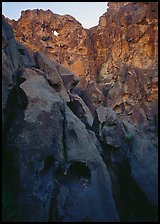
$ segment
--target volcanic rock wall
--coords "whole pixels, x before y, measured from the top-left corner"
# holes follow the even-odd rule
[[[107,101],[106,104],[114,109],[119,114],[127,115],[129,120],[136,125],[142,123],[146,123],[151,120],[152,120],[149,126],[152,126],[157,117],[158,80],[157,68],[158,60],[158,3],[154,2],[130,2],[124,3],[110,2],[108,11],[101,16],[99,21],[99,25],[90,29],[90,34],[94,48],[94,53],[97,60],[97,65],[98,74],[97,81],[103,84],[103,89],[107,97]]]
[[[80,23],[76,19],[69,15],[65,15],[63,16],[53,13],[49,10],[45,11],[36,9],[38,10],[30,10],[22,11],[20,19],[17,21],[13,20],[9,22],[12,26],[17,40],[22,43],[31,51],[41,51],[48,55],[52,59],[53,59],[62,64],[66,67],[70,68],[73,72],[80,76],[89,76],[89,77],[95,73],[94,61],[93,54],[92,45],[88,34],[88,30],[84,29]]]
[[[148,2],[123,2],[115,3],[111,2],[109,6],[109,10],[100,18],[99,25],[88,30],[84,29],[79,22],[69,15],[61,16],[54,14],[50,11],[36,10],[22,12],[21,18],[17,22],[2,18],[2,81],[3,155],[3,221],[52,221],[105,221],[109,222],[126,221],[157,221],[158,191],[158,171],[157,116],[158,112],[157,105],[158,76],[157,71],[157,3]],[[15,40],[12,29],[6,21],[12,25],[17,41]],[[27,47],[34,55],[30,53],[23,45]]]
[[[119,221],[119,217],[112,193],[112,185],[109,173],[100,154],[100,145],[94,133],[86,128],[85,122],[89,121],[89,125],[92,126],[93,120],[87,107],[81,98],[77,96],[79,104],[75,108],[86,108],[79,115],[80,119],[72,112],[68,105],[71,101],[70,91],[80,80],[70,71],[56,62],[49,59],[45,54],[37,52],[34,56],[29,54],[27,50],[15,41],[12,29],[2,17],[3,33],[2,60],[3,64],[2,73],[2,85],[3,89],[2,99],[3,105],[2,109],[3,119],[3,196],[3,220],[12,222],[55,221]],[[72,103],[74,106],[74,99]]]
[[[31,10],[23,11],[18,21],[7,20],[12,25],[17,40],[23,44],[32,51],[41,51],[48,55],[52,59],[53,59],[67,67],[73,72],[81,77],[81,88],[85,86],[85,88],[90,89],[90,84],[87,85],[86,80],[90,82],[92,80],[99,82],[98,88],[102,91],[102,94],[98,93],[96,83],[88,98],[85,90],[81,92],[81,96],[89,107],[93,114],[96,108],[101,105],[112,107],[117,113],[124,116],[135,125],[139,125],[143,123],[142,128],[155,130],[157,120],[158,76],[157,72],[158,50],[158,2],[110,2],[108,11],[102,15],[99,20],[99,25],[89,29],[84,29],[80,23],[71,16],[67,15],[61,16],[53,13],[49,10],[45,11],[41,10]],[[59,35],[53,34],[55,30]]]

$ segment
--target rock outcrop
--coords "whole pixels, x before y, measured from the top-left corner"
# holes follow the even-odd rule
[[[2,151],[3,163],[3,221],[20,222],[56,222],[93,221],[116,222],[140,222],[157,221],[158,195],[158,144],[157,140],[158,126],[158,86],[157,57],[158,7],[156,2],[110,2],[108,11],[101,16],[98,25],[88,30],[83,28],[81,24],[70,15],[58,15],[48,10],[29,10],[23,11],[18,21],[2,18],[2,117],[3,147]]]
[[[91,94],[87,102],[85,94],[82,90],[82,97],[89,107],[94,115],[95,108],[101,105],[110,107],[115,110],[118,114],[125,115],[127,119],[135,125],[143,124],[142,127],[146,129],[155,129],[157,118],[157,106],[158,77],[157,73],[158,51],[158,7],[156,2],[110,2],[108,11],[102,15],[99,20],[99,25],[89,29],[83,29],[82,25],[75,19],[71,16],[67,15],[62,16],[53,13],[49,10],[45,11],[41,10],[31,10],[23,11],[18,21],[7,20],[12,25],[17,40],[28,48],[33,52],[37,51],[41,51],[48,55],[52,59],[53,59],[67,67],[74,73],[82,77],[81,88],[84,89],[88,88],[86,81],[94,80],[99,82],[99,88],[104,96],[100,100],[99,105],[93,105],[95,96]]]
[[[36,9],[38,10],[30,10],[22,11],[20,19],[17,21],[12,20],[8,22],[12,25],[16,37],[18,41],[28,48],[32,52],[38,51],[42,51],[51,59],[53,59],[67,67],[73,72],[79,76],[82,77],[86,76],[87,78],[92,76],[95,74],[95,70],[93,54],[92,45],[89,35],[88,30],[83,28],[81,24],[73,17],[69,15],[65,15],[63,16],[53,13],[49,10],[45,11]],[[56,36],[54,31],[57,31]]]
[[[106,97],[106,105],[114,109],[119,114],[124,116],[135,125],[145,124],[145,128],[149,128],[151,126],[156,126],[157,113],[158,85],[158,76],[157,72],[158,52],[158,7],[157,2],[109,2],[109,9],[100,18],[98,27],[94,27],[89,30],[93,45],[94,53],[96,60],[96,66],[98,73],[97,80],[102,86],[103,91]],[[152,114],[152,117],[148,114]]]
[[[4,62],[3,77],[4,82],[3,95],[3,111],[4,116],[3,165],[3,221],[37,222],[60,221],[119,221],[119,216],[112,193],[112,183],[107,169],[100,154],[99,145],[98,141],[92,131],[86,129],[86,125],[71,111],[67,105],[70,100],[70,91],[78,80],[73,73],[63,67],[55,61],[51,61],[47,56],[41,53],[37,53],[32,63],[24,61],[20,64],[22,56],[18,54],[18,46],[14,39],[11,27],[3,20],[4,33],[3,37],[5,41],[12,37],[12,41],[11,45],[7,45],[2,49]],[[79,96],[80,103],[87,111],[90,117],[89,110]],[[10,59],[16,53],[18,57],[16,64]],[[70,78],[68,83],[64,77],[66,72]],[[31,56],[25,55],[26,59],[31,59]],[[10,87],[10,92],[7,91],[7,87]],[[7,70],[7,62],[10,66]],[[63,77],[66,82],[63,84]]]

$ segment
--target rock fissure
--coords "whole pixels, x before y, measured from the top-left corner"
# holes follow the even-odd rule
[[[133,2],[109,2],[109,10],[100,17],[98,25],[89,29],[84,29],[76,19],[69,15],[63,16],[53,13],[49,10],[29,10],[23,11],[18,21],[2,18],[2,110],[3,144],[2,152],[3,162],[3,221],[28,222],[81,222],[85,221],[96,222],[140,222],[157,221],[158,207],[158,146],[157,142],[158,130],[158,111],[157,104],[158,96],[157,49],[158,43],[157,32],[158,18],[157,3]]]

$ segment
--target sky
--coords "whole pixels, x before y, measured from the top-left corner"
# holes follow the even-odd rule
[[[62,15],[68,14],[74,17],[81,23],[84,28],[89,28],[98,25],[99,17],[105,13],[108,7],[107,6],[108,2],[2,2],[2,14],[10,19],[14,19],[17,20],[20,18],[21,12],[22,10],[33,9],[42,9],[46,10],[50,9],[53,13],[56,13]]]

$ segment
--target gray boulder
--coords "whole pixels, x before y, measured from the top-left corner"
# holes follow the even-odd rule
[[[112,194],[112,186],[109,174],[96,146],[93,141],[91,136],[86,129],[84,124],[74,115],[70,109],[66,105],[65,110],[65,144],[66,160],[68,164],[65,173],[65,177],[63,180],[63,184],[64,185],[60,186],[58,195],[56,199],[58,216],[56,221],[63,221],[67,222],[71,221],[110,221],[114,222],[119,221],[118,213],[116,208]]]
[[[51,61],[44,53],[40,53],[38,51],[35,55],[35,60],[37,64],[37,65],[44,73],[45,77],[49,82],[52,87],[58,92],[61,97],[65,102],[69,102],[70,100],[69,96],[64,86],[63,80],[62,79],[58,71],[57,70],[57,63],[53,61]]]
[[[23,103],[26,99],[26,106],[25,111],[19,111],[16,115],[8,135],[8,145],[7,150],[9,154],[13,153],[13,160],[17,161],[14,168],[18,171],[19,181],[17,184],[17,188],[19,191],[19,208],[22,219],[22,221],[47,221],[50,202],[52,191],[55,184],[55,171],[58,164],[63,158],[63,118],[61,112],[63,109],[63,102],[56,91],[50,87],[47,81],[41,76],[29,76],[20,86],[21,94],[19,97]]]
[[[68,69],[61,65],[59,65],[57,69],[58,69],[58,71],[61,76],[64,83],[64,85],[67,91],[70,91],[68,92],[72,91],[73,88],[77,85],[80,80],[78,76],[77,76]]]
[[[69,95],[71,99],[71,102],[67,105],[70,105],[70,108],[75,115],[85,124],[86,124],[87,127],[92,127],[93,121],[93,116],[90,111],[89,109],[80,96],[76,95],[70,93]]]

